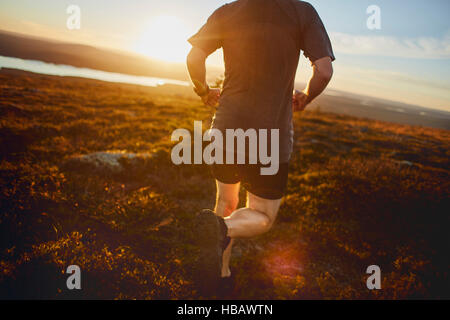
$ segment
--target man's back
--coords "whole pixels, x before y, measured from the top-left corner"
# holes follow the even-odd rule
[[[197,280],[200,290],[206,292],[217,292],[219,277],[225,278],[230,277],[231,271],[229,267],[233,238],[248,238],[260,235],[270,230],[277,216],[288,181],[289,162],[293,144],[293,128],[292,117],[293,109],[301,111],[326,88],[331,78],[333,54],[328,36],[318,14],[310,4],[296,0],[239,0],[217,9],[199,32],[189,40],[193,46],[187,58],[188,69],[196,92],[207,106],[215,106],[220,95],[219,106],[212,126],[223,133],[212,130],[214,137],[213,149],[214,157],[210,167],[217,184],[216,205],[214,211],[205,211],[196,218],[199,234],[203,234],[198,244],[200,251],[197,274],[201,275]],[[223,90],[207,88],[205,63],[208,55],[223,46],[226,74]],[[313,63],[313,73],[304,91],[293,94],[295,76],[301,49]],[[236,211],[239,201],[239,192],[241,184],[247,191],[247,206]],[[247,162],[242,155],[244,143],[250,151]],[[223,158],[223,145],[226,152],[226,164]],[[248,129],[244,135],[242,130],[231,130],[227,129]],[[255,133],[259,133],[259,140],[255,141]],[[238,164],[233,161],[233,156],[237,156]],[[236,148],[235,137],[240,141]],[[255,161],[255,153],[259,161]]]
[[[301,49],[311,58],[333,57],[330,43],[320,19],[312,6],[307,3],[295,0],[239,0],[223,6],[214,12],[204,27],[193,37],[189,40],[193,45],[202,48],[208,54],[223,46],[225,65],[225,81],[218,108],[213,125],[217,129],[254,128],[280,129],[280,161],[288,161],[292,148],[292,93]]]

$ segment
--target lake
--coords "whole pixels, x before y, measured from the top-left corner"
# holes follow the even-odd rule
[[[117,73],[109,72],[86,68],[80,68],[68,65],[61,65],[34,60],[28,60],[17,58],[0,56],[0,68],[8,68],[48,75],[71,77],[78,77],[98,80],[117,83],[123,83],[154,87],[169,84],[184,86],[189,86],[190,82],[177,80],[153,77],[139,76]]]

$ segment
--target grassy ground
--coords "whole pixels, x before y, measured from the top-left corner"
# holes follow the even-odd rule
[[[0,75],[0,298],[94,298],[181,299],[199,298],[191,282],[192,259],[196,250],[189,244],[196,233],[191,227],[193,214],[203,208],[213,208],[215,194],[214,182],[205,166],[174,166],[170,160],[170,133],[177,128],[193,128],[193,120],[208,122],[214,112],[183,91],[174,95],[175,87],[160,89],[4,71]],[[316,112],[296,114],[296,139],[287,195],[274,228],[266,235],[247,241],[238,241],[233,256],[232,266],[237,280],[232,297],[248,299],[320,299],[353,298],[358,299],[449,298],[449,155],[450,131],[406,126]],[[121,162],[125,170],[110,172],[70,162],[74,156],[109,150],[120,150],[136,153],[151,153],[153,157]],[[65,269],[72,264],[80,265],[82,273],[82,291],[67,291]],[[366,287],[366,267],[373,264],[380,265],[382,273],[382,290],[369,291]]]

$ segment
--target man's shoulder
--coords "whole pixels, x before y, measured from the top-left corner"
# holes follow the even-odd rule
[[[216,12],[221,13],[226,12],[235,8],[242,4],[242,0],[234,0],[236,1],[229,2],[223,5],[217,9],[216,8]]]
[[[245,5],[248,0],[236,0],[225,4],[215,10],[214,15],[220,16],[224,17],[224,16],[237,10],[242,6]],[[304,17],[309,15],[315,11],[314,7],[309,2],[298,0],[271,0],[274,1],[283,1],[289,3],[295,7],[296,11],[300,13]]]
[[[217,10],[225,10],[234,8],[244,4],[249,0],[236,0],[227,3],[218,8]],[[274,1],[283,1],[290,2],[299,7],[300,8],[313,8],[313,7],[310,3],[306,1],[296,0],[271,0]]]
[[[306,25],[304,24],[308,24],[313,18],[314,20],[317,15],[317,12],[313,5],[308,2],[304,1],[296,0],[290,0],[294,5],[301,24]]]
[[[212,13],[210,18],[213,18],[222,20],[223,17],[226,17],[230,10],[231,9],[236,6],[236,3],[240,2],[240,0],[236,0],[236,1],[231,2],[223,5],[218,8]]]
[[[309,2],[297,0],[287,0],[293,2],[297,9],[300,10],[307,12],[314,9],[314,8]]]

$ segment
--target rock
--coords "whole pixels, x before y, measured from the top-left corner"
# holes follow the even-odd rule
[[[21,117],[30,118],[31,116],[29,112],[25,110],[21,107],[13,104],[7,103],[0,103],[0,116],[17,117]]]
[[[363,133],[367,133],[369,130],[369,128],[365,126],[364,126],[360,128],[360,132]]]
[[[147,153],[141,153],[137,154],[133,153],[127,153],[119,151],[107,151],[103,152],[98,152],[74,157],[68,160],[64,165],[65,168],[69,168],[89,167],[98,171],[104,172],[121,173],[125,167],[123,165],[124,161],[130,162],[136,164],[141,160],[149,159],[153,157],[153,154]]]

